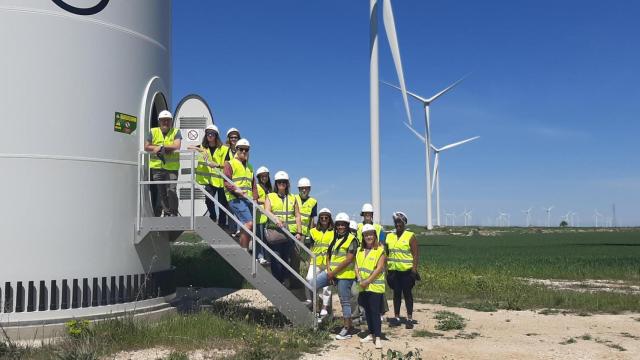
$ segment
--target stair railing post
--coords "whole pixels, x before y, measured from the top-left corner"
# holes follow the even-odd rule
[[[191,230],[195,230],[195,174],[195,150],[191,150],[191,166],[190,170],[191,180],[191,190],[190,188],[191,194]]]
[[[316,315],[318,310],[317,307],[317,288],[316,284],[317,278],[316,254],[314,253],[311,258],[312,264],[311,262],[311,266],[313,266],[313,277],[312,281],[313,289],[312,287],[313,297],[313,312],[314,316],[312,320],[313,322],[312,326],[314,330],[317,329],[318,322],[315,318],[315,313]]]
[[[142,192],[141,175],[141,165],[144,152],[138,152],[137,161],[138,162],[137,167],[137,202],[136,217],[137,215],[136,224],[136,230],[137,234],[140,234],[141,228],[141,214],[142,200],[142,196],[143,190]]]
[[[252,255],[252,276],[256,276],[257,271],[256,256],[257,251],[256,244],[256,225],[257,221],[256,216],[257,211],[256,206],[252,206],[252,220],[253,218],[252,227],[252,250],[253,248]]]

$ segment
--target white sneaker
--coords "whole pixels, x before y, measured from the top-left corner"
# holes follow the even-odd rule
[[[374,345],[375,343],[375,348],[378,349],[382,349],[382,342],[381,338],[377,337],[375,339]]]
[[[352,335],[349,333],[348,329],[343,327],[340,333],[335,336],[335,339],[338,340],[344,340],[351,339]]]
[[[264,265],[268,264],[268,261],[262,257],[258,259],[258,261],[260,265]]]
[[[323,308],[320,312],[320,316],[323,317],[328,315],[328,313],[327,309],[325,309]]]
[[[312,300],[308,299],[304,301],[304,303],[307,307],[308,306],[312,305]]]
[[[368,335],[364,338],[360,339],[361,344],[362,343],[365,343],[373,341],[373,336],[370,334]]]

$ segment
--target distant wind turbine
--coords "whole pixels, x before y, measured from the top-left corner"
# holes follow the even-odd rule
[[[423,106],[425,117],[425,128],[424,137],[426,165],[425,169],[426,175],[426,183],[427,209],[427,229],[433,229],[432,211],[432,194],[430,190],[431,184],[431,171],[430,167],[431,155],[431,145],[430,122],[430,107],[431,103],[452,89],[467,77],[465,76],[429,98],[425,98],[407,90],[406,92],[408,95],[421,102]],[[398,86],[385,82],[382,83],[404,92],[402,85]],[[412,127],[411,120],[408,125]]]
[[[530,208],[526,210],[522,210],[522,211],[525,215],[526,221],[526,227],[529,227],[531,224],[531,213],[532,209],[530,206]]]
[[[547,214],[546,227],[550,227],[551,211],[554,207],[554,205],[551,206],[547,208],[543,208],[543,209],[546,213]]]

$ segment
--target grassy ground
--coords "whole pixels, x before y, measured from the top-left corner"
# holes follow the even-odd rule
[[[640,297],[632,295],[607,293],[594,294],[552,290],[542,286],[525,284],[517,278],[524,277],[547,279],[597,279],[622,280],[632,284],[640,284],[640,231],[602,232],[582,232],[572,231],[552,233],[531,233],[525,229],[515,229],[493,236],[418,235],[422,267],[420,271],[423,280],[416,285],[415,294],[421,299],[449,305],[455,305],[488,310],[499,308],[513,309],[560,308],[572,310],[597,312],[640,311]]]
[[[230,359],[263,359],[267,358],[290,359],[298,358],[301,352],[312,352],[326,343],[329,338],[328,332],[322,329],[317,332],[307,329],[298,329],[287,325],[282,315],[272,310],[265,311],[245,308],[233,303],[218,303],[210,310],[188,315],[171,315],[158,322],[151,324],[140,322],[128,317],[106,320],[76,331],[75,335],[68,334],[61,342],[39,348],[17,348],[11,344],[0,341],[0,359],[97,359],[103,356],[125,350],[145,349],[160,346],[175,350],[169,358],[177,359],[184,358],[184,353],[195,349],[235,349],[235,355]]]

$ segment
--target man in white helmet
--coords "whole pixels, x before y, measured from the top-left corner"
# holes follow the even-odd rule
[[[150,175],[152,181],[176,181],[178,178],[178,173],[180,166],[179,151],[181,147],[181,141],[182,137],[179,129],[173,128],[173,119],[172,115],[169,111],[165,110],[158,115],[158,120],[159,126],[151,128],[147,134],[145,139],[144,150],[150,153],[149,159]],[[178,199],[176,190],[177,184],[172,184],[156,184],[151,186],[152,196],[152,205],[154,210],[155,216],[159,216],[164,212],[165,216],[178,216]]]
[[[363,217],[363,221],[358,224],[357,235],[358,239],[362,240],[362,229],[364,224],[370,224],[374,226],[379,241],[383,246],[385,243],[386,234],[383,228],[380,224],[373,224],[373,217],[374,213],[373,210],[373,206],[369,203],[365,203],[362,207],[360,215]]]
[[[309,179],[305,177],[301,177],[298,182],[298,188],[299,192],[296,196],[296,201],[298,202],[298,206],[300,210],[302,230],[302,236],[307,239],[310,235],[309,230],[315,226],[315,218],[317,215],[317,199],[310,197],[311,183]]]

